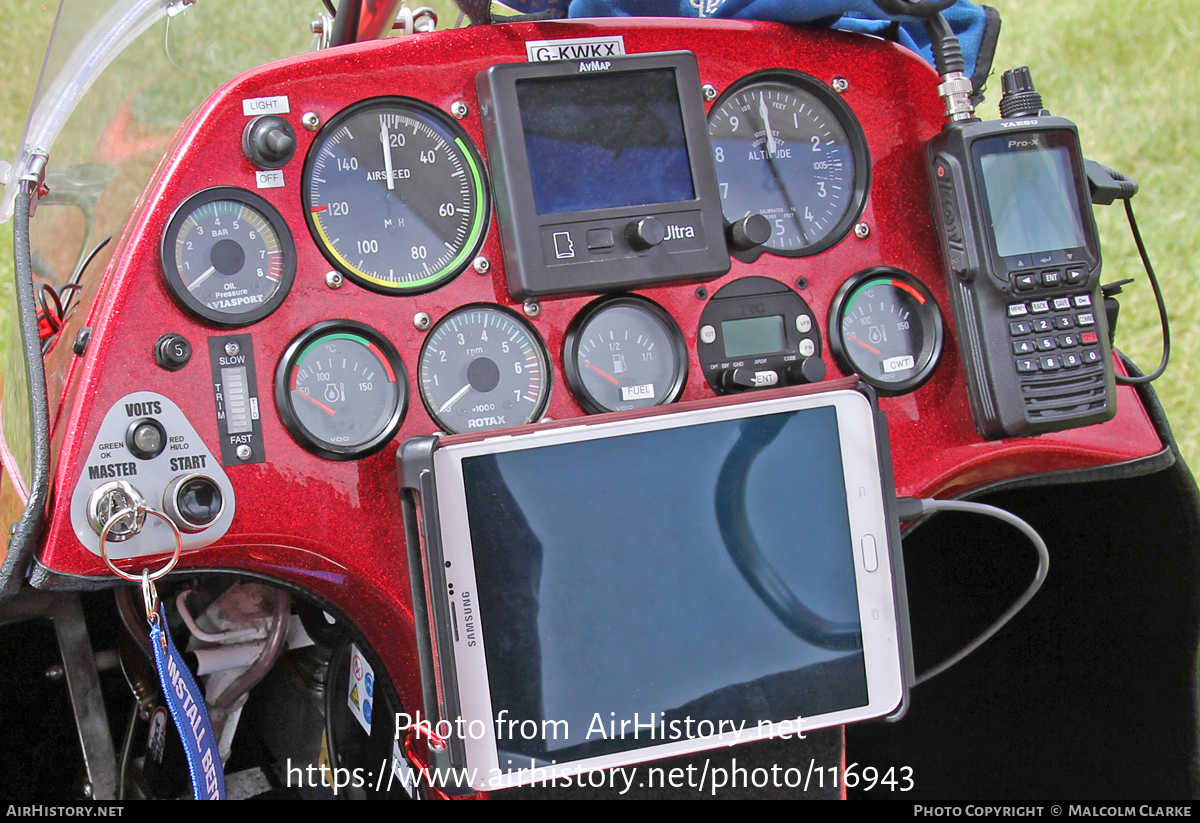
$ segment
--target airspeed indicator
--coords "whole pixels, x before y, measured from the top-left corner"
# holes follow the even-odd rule
[[[468,265],[483,239],[488,207],[482,160],[461,128],[429,105],[404,98],[373,98],[350,107],[332,118],[315,140],[306,160],[303,185],[305,213],[314,239],[328,260],[350,279],[374,291],[392,294],[412,294],[428,291],[454,277]]]

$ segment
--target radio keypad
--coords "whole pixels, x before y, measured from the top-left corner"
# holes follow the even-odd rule
[[[1039,315],[1026,320],[1015,320],[1009,322],[1015,366],[1018,373],[1025,375],[1054,372],[1100,363],[1103,356],[1097,347],[1098,335],[1094,330],[1050,336],[1052,332],[1095,326],[1091,295],[1083,294],[1057,298],[1050,301],[1041,300],[1008,304],[1007,313],[1010,318],[1025,317],[1031,314]],[[1076,349],[1080,347],[1092,347],[1076,351],[1058,353],[1060,349]]]

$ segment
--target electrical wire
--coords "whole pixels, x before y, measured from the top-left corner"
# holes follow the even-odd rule
[[[1046,579],[1050,560],[1048,550],[1043,539],[1026,521],[1008,511],[990,505],[966,501],[942,501],[931,499],[914,500],[910,498],[905,502],[916,502],[920,504],[919,514],[925,515],[943,511],[957,511],[985,515],[1001,520],[1022,532],[1033,544],[1038,556],[1038,567],[1033,580],[1023,593],[991,624],[973,640],[957,652],[916,677],[914,686],[926,682],[949,669],[975,651],[1007,624],[1035,595]],[[903,515],[901,519],[914,519]]]
[[[1161,290],[1138,228],[1130,200],[1125,198],[1124,203],[1126,213],[1137,248],[1147,273],[1157,304],[1161,323],[1163,342],[1163,354],[1158,368],[1150,374],[1135,377],[1130,376],[1116,375],[1116,381],[1123,384],[1140,385],[1149,383],[1161,376],[1166,370],[1170,356],[1170,337],[1169,322]]]

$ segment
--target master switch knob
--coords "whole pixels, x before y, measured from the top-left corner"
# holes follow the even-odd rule
[[[627,226],[625,231],[626,239],[635,250],[647,250],[662,243],[665,238],[665,227],[661,220],[652,216],[647,216],[630,222]]]
[[[296,150],[296,135],[291,125],[282,117],[275,115],[263,115],[249,122],[243,134],[243,150],[248,159],[258,167],[266,169],[280,168],[290,161]]]

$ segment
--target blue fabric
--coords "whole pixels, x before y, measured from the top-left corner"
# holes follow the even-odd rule
[[[222,763],[207,711],[203,694],[172,641],[169,632],[162,629],[167,625],[165,614],[160,607],[159,620],[151,629],[150,635],[160,682],[169,710],[182,741],[192,782],[194,799],[222,800],[226,795]]]
[[[901,44],[917,52],[932,65],[932,51],[921,21],[911,17],[897,17],[886,14],[871,0],[504,0],[507,5],[522,13],[555,12],[561,15],[568,11],[570,17],[645,16],[678,17],[702,17],[762,20],[794,24],[817,24],[848,31],[884,35],[894,20],[899,22],[899,39]],[[943,13],[960,40],[966,64],[966,76],[973,76],[985,25],[985,13],[980,6],[968,0],[959,0]]]

